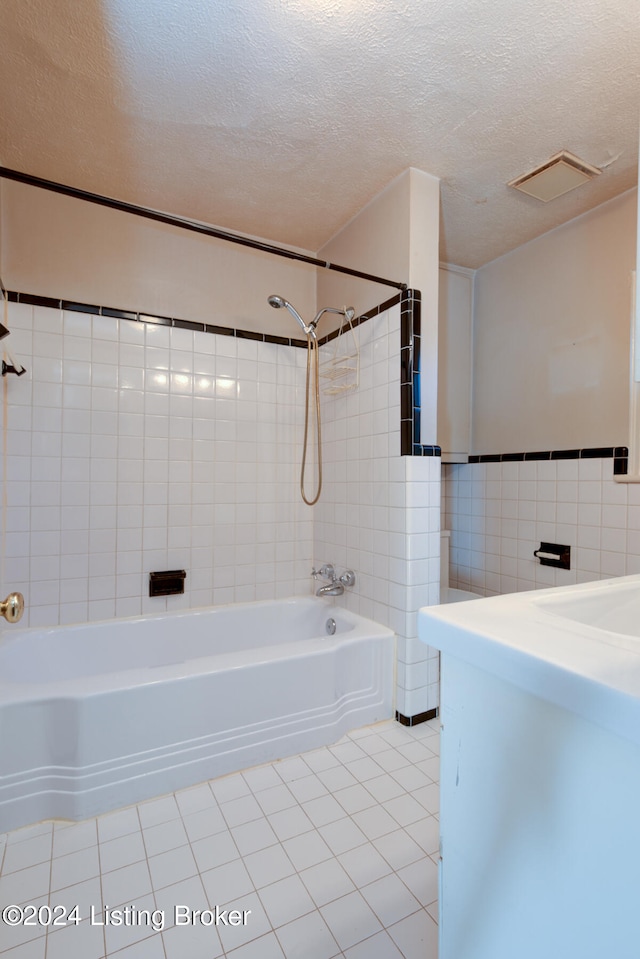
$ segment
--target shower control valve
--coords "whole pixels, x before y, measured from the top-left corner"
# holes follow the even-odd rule
[[[338,578],[335,568],[332,564],[324,564],[319,570],[313,569],[311,573],[316,580],[319,576],[328,581],[325,585],[321,586],[316,592],[316,596],[327,597],[335,597],[343,594],[345,589],[355,585],[356,578],[353,570],[345,570]]]
[[[317,571],[314,567],[310,573],[314,579],[321,577],[331,582],[335,581],[335,567],[331,564],[323,564]]]

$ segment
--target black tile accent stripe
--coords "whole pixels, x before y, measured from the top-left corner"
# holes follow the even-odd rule
[[[500,462],[501,458],[500,454],[485,454],[478,456],[469,456],[469,462]]]
[[[404,716],[397,711],[395,715],[396,720],[405,726],[413,726],[437,717],[439,714],[439,710],[437,707],[411,717]]]
[[[493,454],[474,454],[469,456],[468,463],[522,461],[527,460],[547,460],[589,458],[601,458],[628,457],[628,447],[601,447],[569,450],[551,451],[538,451],[515,453]]]
[[[219,335],[231,336],[279,345],[283,345],[306,349],[308,341],[280,336],[186,320],[180,318],[161,316],[95,305],[12,291],[7,291],[7,297],[10,302],[17,302],[37,306],[80,312],[136,322],[142,322]],[[401,302],[405,294],[398,293],[355,319],[351,322],[354,328]],[[337,329],[318,341],[320,346],[336,338],[341,330]],[[438,453],[424,453],[419,455],[441,455]],[[413,397],[411,403],[415,407],[416,403]]]
[[[264,334],[252,331],[236,330],[236,337],[241,338],[254,340],[259,341],[263,341]]]
[[[303,340],[198,322],[171,317],[153,315],[101,306],[12,291],[8,291],[7,295],[9,302],[19,302],[25,304],[105,316],[137,322],[143,322],[220,335],[232,336],[280,345],[286,345],[306,349],[307,341]],[[397,294],[353,320],[353,328],[380,314],[401,301],[401,294]],[[317,341],[322,345],[337,337],[340,331],[336,330]]]
[[[138,319],[142,322],[157,325],[168,326],[172,326],[172,318],[168,317],[145,314],[139,314]]]
[[[63,300],[61,303],[61,309],[69,311],[81,312],[85,313],[96,314],[100,314],[100,308],[98,307],[86,304]]]
[[[420,444],[421,403],[420,374],[420,363],[421,293],[416,290],[407,290],[389,298],[353,320],[354,328],[400,303],[401,310],[401,455],[426,456],[441,456],[440,446]],[[308,341],[185,320],[180,318],[155,315],[10,291],[8,297],[10,301],[78,312],[195,331],[296,347],[306,349]],[[338,329],[318,340],[320,346],[335,339],[340,333]]]
[[[234,336],[234,330],[230,328],[207,324],[205,327],[205,332],[220,335]]]
[[[401,455],[426,456],[441,456],[441,447],[434,445],[421,445],[420,440],[421,393],[420,385],[421,307],[421,295],[419,290],[409,289],[395,295],[353,320],[354,327],[382,313],[399,303],[401,307]],[[307,341],[185,320],[180,318],[159,316],[14,291],[6,291],[7,299],[11,302],[123,319],[135,322],[145,322],[172,327],[301,348],[306,348]],[[517,453],[469,455],[468,463],[475,463],[586,458],[614,458],[614,475],[625,475],[628,471],[628,447],[600,447],[570,450],[536,451]],[[339,335],[338,329],[319,340],[319,346],[329,342]]]
[[[616,447],[614,450],[614,475],[626,475],[628,472],[628,466],[629,452],[627,447]]]
[[[374,307],[352,321],[353,328],[399,304],[401,308],[401,422],[400,427],[401,455],[441,457],[441,448],[436,445],[423,445],[420,441],[421,409],[420,357],[421,337],[421,295],[419,290],[403,290]],[[308,341],[186,320],[174,317],[161,316],[10,291],[7,294],[9,301],[73,311],[208,333],[306,349]],[[335,339],[341,331],[337,329],[317,341],[321,346]]]
[[[134,322],[142,322],[176,328],[253,340],[306,349],[307,343],[303,340],[208,324],[171,317],[161,316],[107,307],[12,291],[7,291],[7,297],[10,302],[16,302],[34,306],[39,306],[127,320]],[[382,304],[355,320],[354,326],[389,308]],[[392,305],[400,300],[400,293],[387,302]],[[325,338],[321,343],[337,335],[337,332]]]
[[[420,360],[421,296],[418,290],[407,290],[401,297],[400,305],[401,309],[400,326],[400,351],[401,413],[400,436],[401,455],[413,455],[414,447],[420,446]],[[402,402],[403,392],[405,397],[404,410]]]
[[[470,455],[468,460],[469,464],[478,463],[499,462],[561,460],[575,459],[614,458],[614,475],[626,475],[628,471],[628,447],[599,447],[592,448],[546,451],[535,451],[516,453],[492,454],[476,454]]]
[[[138,319],[138,314],[134,312],[114,309],[103,307],[101,309],[101,315],[115,318],[119,318],[134,321]]]
[[[526,461],[535,460],[551,460],[551,451],[539,451],[537,452],[527,452],[524,454],[524,458]]]
[[[416,456],[428,456],[441,457],[441,447],[434,445],[430,445],[414,444],[411,455]]]
[[[401,455],[420,456],[441,456],[441,449],[438,445],[421,445],[421,295],[419,290],[410,289],[402,293],[400,297],[390,301],[391,305],[399,300],[401,307],[400,334],[401,332],[400,355],[401,366],[400,387],[401,426],[400,433]],[[388,308],[387,304],[383,304],[382,308]]]
[[[53,298],[43,296],[27,294],[22,294],[9,292],[8,296],[10,301],[20,302],[28,304],[52,308],[61,308],[61,301]]]
[[[572,450],[567,450],[551,451],[551,460],[565,459],[569,459],[580,458],[580,449],[570,449]]]
[[[614,447],[608,447],[606,448],[597,448],[585,449],[581,451],[581,458],[597,458],[614,457]]]
[[[205,323],[195,323],[195,322],[178,319],[173,319],[172,323],[173,327],[177,328],[188,329],[196,330],[200,332],[205,332]]]

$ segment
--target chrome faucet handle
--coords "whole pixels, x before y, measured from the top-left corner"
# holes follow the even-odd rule
[[[311,573],[314,579],[321,577],[331,582],[335,581],[335,569],[332,564],[323,564],[317,571],[314,566]]]
[[[345,587],[349,588],[354,586],[356,580],[355,573],[351,570],[346,570],[339,578],[339,582]]]

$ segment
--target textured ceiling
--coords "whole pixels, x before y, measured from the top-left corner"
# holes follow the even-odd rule
[[[343,0],[85,0],[2,0],[0,7],[0,164],[26,172],[315,252],[395,176],[411,165],[442,180],[441,259],[473,268],[624,191],[637,183],[639,97],[637,67],[640,35],[637,4],[631,0]],[[547,205],[508,189],[505,183],[565,148],[605,171],[595,181]]]

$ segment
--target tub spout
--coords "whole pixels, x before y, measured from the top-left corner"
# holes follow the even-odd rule
[[[316,595],[321,597],[324,596],[336,596],[344,594],[344,587],[342,583],[338,581],[335,581],[322,586],[316,591]]]
[[[355,583],[355,573],[351,570],[347,570],[338,578],[336,575],[335,568],[330,564],[325,564],[319,570],[313,569],[311,574],[316,578],[320,576],[328,580],[326,584],[322,586],[316,591],[316,595],[320,597],[342,595],[346,587],[352,587]]]

